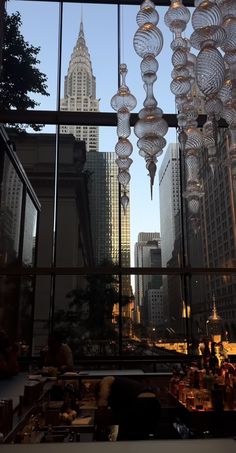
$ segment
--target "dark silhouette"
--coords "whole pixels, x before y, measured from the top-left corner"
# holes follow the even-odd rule
[[[16,375],[19,371],[19,367],[17,359],[17,347],[15,344],[11,344],[8,336],[5,331],[1,330],[0,333],[0,376],[1,378],[8,377]]]
[[[161,408],[160,403],[155,390],[144,383],[128,378],[121,377],[107,376],[100,381],[97,385],[96,394],[98,409],[98,420],[102,423],[104,415],[106,421],[106,412],[107,408],[111,408],[112,422],[113,425],[119,425],[119,428],[117,440],[135,440],[148,439],[150,435],[155,436],[157,432]]]
[[[45,366],[58,368],[57,369],[62,372],[69,371],[73,370],[73,357],[71,349],[65,342],[64,344],[60,332],[55,332],[49,336],[48,344],[48,348],[45,352],[45,357],[44,362]]]

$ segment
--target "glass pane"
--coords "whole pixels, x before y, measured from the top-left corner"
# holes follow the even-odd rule
[[[217,163],[213,173],[209,166],[209,159],[206,150],[203,149],[200,155],[200,181],[203,191],[203,195],[200,201],[200,205],[198,217],[199,224],[196,232],[194,233],[190,221],[188,228],[188,237],[190,258],[191,264],[195,266],[218,267],[234,267],[236,260],[235,252],[236,248],[235,223],[236,219],[235,214],[235,187],[233,170],[229,156],[228,136],[226,131],[223,128],[219,133],[219,142],[216,155]],[[191,244],[193,241],[196,244],[194,250]],[[194,254],[196,249],[198,249],[198,255]]]
[[[0,160],[0,184],[1,188],[0,195],[0,210],[1,214],[0,231],[0,262],[2,266],[4,266],[15,263],[19,257],[19,248],[21,229],[21,215],[22,209],[23,185],[17,172],[16,169],[11,162],[7,153],[7,148],[2,147],[2,150]]]
[[[115,161],[116,157],[115,151],[107,152],[103,151],[97,152],[88,152],[85,142],[76,140],[72,135],[61,134],[60,141],[58,209],[58,246],[57,263],[61,266],[81,266],[89,264],[102,265],[106,263],[119,264],[119,238],[121,233],[122,266],[130,266],[130,212],[128,207],[125,214],[119,202],[118,168]],[[112,140],[112,131],[116,137],[114,128],[110,128],[110,140]],[[66,250],[64,246],[65,237],[69,239]],[[88,132],[91,133],[90,126],[87,126]],[[119,219],[121,219],[121,232],[119,225]]]
[[[31,184],[40,207],[40,211],[38,227],[38,241],[37,266],[50,266],[52,258],[53,224],[54,202],[54,196],[55,190],[54,183],[55,161],[55,150],[56,136],[53,132],[47,134],[41,133],[27,133],[23,134],[12,132],[9,128],[8,132],[9,136],[14,143],[16,153],[26,173],[28,179]],[[27,202],[26,209],[27,213],[26,222],[26,229],[25,234],[30,235],[35,234],[36,221],[34,209]],[[25,248],[23,253],[28,255],[29,250]],[[28,214],[31,209],[31,222]],[[27,260],[35,258],[27,256]],[[31,234],[27,229],[31,228]],[[26,259],[26,255],[24,255],[24,259]],[[37,244],[30,244],[34,246]]]
[[[192,276],[191,283],[191,324],[192,334],[194,338],[201,339],[205,337],[218,343],[221,341],[231,344],[231,346],[227,346],[232,355],[233,351],[231,349],[236,339],[236,309],[235,302],[236,278],[234,274],[211,274],[206,276],[200,275]]]
[[[43,349],[47,345],[48,339],[50,320],[51,302],[52,286],[53,282],[50,276],[37,276],[36,280],[35,289],[34,312],[33,342],[32,353],[33,357],[38,357]]]
[[[149,355],[153,354],[160,355],[159,350],[155,348],[161,346],[161,347],[168,350],[168,343],[180,342],[184,345],[187,336],[184,299],[183,295],[184,287],[179,276],[171,275],[159,275],[153,274],[145,275],[141,274],[135,276],[135,294],[134,311],[132,316],[134,324],[134,333],[133,338],[138,341],[137,345],[141,355]],[[138,246],[137,255],[141,261],[141,259],[152,261],[152,259],[157,261],[161,259],[160,254],[160,249],[155,245],[155,241],[151,242],[143,247]],[[187,347],[183,346],[183,352]],[[144,348],[144,343],[146,343],[146,347]],[[143,344],[139,344],[141,340]],[[181,346],[179,352],[181,352]]]
[[[27,266],[31,266],[35,265],[36,251],[37,226],[37,211],[32,201],[28,194],[26,197],[25,215],[24,230],[23,249],[22,258],[22,262]]]
[[[115,307],[119,298],[118,280],[117,276],[102,274],[97,275],[77,276],[60,276],[56,278],[54,328],[63,333],[64,337],[72,348],[75,356],[75,360],[82,356],[104,357],[118,353],[118,332],[117,319],[115,315]]]
[[[33,2],[35,1],[20,2],[14,0],[6,4],[7,13],[5,33],[5,47],[3,51],[3,80],[12,80],[8,90],[8,83],[4,85],[4,90],[1,97],[5,108],[29,109],[52,110],[56,108],[57,62],[58,20],[58,4],[51,2]],[[24,57],[24,65],[20,64],[20,59],[16,58],[22,53]],[[33,66],[30,62],[26,72],[26,65],[30,57],[34,61]],[[25,43],[24,50],[19,36],[22,36]],[[50,38],[46,30],[50,31]],[[42,25],[43,24],[44,31],[42,34]]]

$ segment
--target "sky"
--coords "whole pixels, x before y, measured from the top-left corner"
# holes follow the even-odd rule
[[[100,111],[108,112],[113,111],[110,105],[111,98],[117,91],[118,82],[117,53],[117,5],[109,5],[83,4],[82,10],[80,4],[70,4],[64,4],[63,18],[62,76],[61,80],[63,97],[64,77],[66,75],[71,54],[77,39],[82,13],[85,37],[92,63],[93,73],[96,78],[96,84],[97,96],[100,100]],[[49,97],[40,96],[35,98],[40,102],[39,110],[52,110],[56,108],[58,25],[59,8],[57,3],[44,2],[18,1],[12,0],[6,4],[8,13],[19,11],[22,18],[22,34],[30,44],[41,47],[39,55],[40,70],[47,75]],[[152,201],[150,195],[150,185],[144,159],[138,155],[137,139],[133,132],[129,138],[133,144],[132,164],[130,168],[131,177],[130,190],[131,228],[131,265],[133,261],[133,247],[138,237],[138,232],[160,232],[160,227],[158,172],[164,154],[159,158]],[[135,52],[133,45],[133,37],[138,28],[136,17],[140,6],[121,6],[121,59],[129,67],[126,82],[131,92],[137,99],[137,106],[134,112],[141,110],[145,96],[140,70],[141,59]],[[175,113],[174,97],[170,91],[171,73],[172,68],[171,59],[172,52],[170,46],[172,35],[164,23],[163,19],[166,8],[160,7],[156,9],[161,17],[158,26],[161,30],[164,38],[164,44],[161,54],[157,57],[159,68],[154,88],[154,94],[164,113]],[[113,151],[117,142],[116,127],[102,127],[100,131],[100,151]],[[167,144],[176,141],[176,132],[173,128],[166,135]],[[47,126],[41,132],[55,132],[53,127]]]

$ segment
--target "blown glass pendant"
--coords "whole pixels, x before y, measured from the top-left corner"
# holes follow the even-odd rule
[[[199,51],[196,61],[196,82],[205,99],[205,109],[207,116],[207,121],[203,127],[203,142],[208,151],[208,161],[213,174],[217,163],[216,156],[216,152],[218,144],[217,123],[221,115],[222,107],[222,102],[220,98],[219,93],[223,85],[225,76],[225,70],[224,59],[221,52],[218,49],[224,42],[226,35],[223,25],[223,16],[220,8],[215,1],[207,0],[202,1],[195,1],[195,9],[192,16],[192,24],[194,31],[190,38],[192,46]]]
[[[121,185],[122,190],[121,203],[125,213],[129,202],[128,191],[128,187],[130,180],[129,168],[133,161],[130,157],[134,148],[128,138],[131,132],[130,125],[130,113],[136,106],[137,102],[135,97],[130,92],[129,88],[127,87],[125,79],[128,71],[126,64],[121,64],[119,70],[121,79],[121,83],[117,93],[111,98],[111,105],[114,110],[117,111],[117,129],[118,141],[115,147],[115,151],[117,155],[116,163],[118,167],[118,180]]]
[[[182,4],[182,0],[172,0],[170,6],[165,15],[165,23],[174,35],[171,47],[173,52],[172,59],[173,69],[172,73],[171,92],[175,95],[177,111],[178,129],[178,135],[180,147],[180,152],[183,152],[186,171],[186,189],[183,195],[187,200],[189,217],[194,233],[197,233],[199,228],[199,213],[200,199],[203,194],[200,182],[199,173],[199,152],[202,146],[202,135],[197,126],[197,121],[199,106],[198,97],[194,95],[196,91],[195,80],[195,75],[196,57],[190,51],[191,45],[188,39],[182,37],[182,34],[186,27],[190,19],[190,11]]]
[[[142,58],[140,67],[142,79],[144,83],[144,88],[146,92],[146,97],[143,103],[143,107],[139,113],[139,119],[135,125],[134,131],[138,139],[137,145],[139,149],[139,154],[146,160],[146,167],[149,173],[151,190],[151,199],[156,169],[157,157],[161,155],[166,142],[163,136],[167,133],[168,127],[167,122],[162,118],[163,112],[157,105],[157,101],[154,96],[153,91],[153,86],[157,78],[158,63],[155,57],[161,52],[163,45],[163,37],[161,32],[157,26],[159,20],[159,16],[155,8],[155,4],[150,0],[145,0],[141,5],[138,13],[136,19],[139,28],[136,32],[133,40],[134,48],[138,56]]]

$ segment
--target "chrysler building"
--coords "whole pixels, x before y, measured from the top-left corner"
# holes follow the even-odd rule
[[[67,75],[65,76],[64,89],[64,98],[61,100],[60,107],[62,111],[95,112],[99,112],[99,101],[96,97],[96,80],[93,74],[92,66],[89,53],[85,39],[82,20],[81,19],[79,35],[71,56]],[[66,134],[72,134],[78,140],[82,140],[86,142],[86,147],[87,151],[99,151],[99,133],[98,126],[61,125],[61,133]]]

